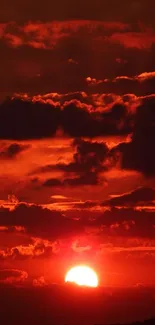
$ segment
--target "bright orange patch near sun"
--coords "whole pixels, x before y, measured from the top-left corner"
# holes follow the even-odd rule
[[[93,287],[97,287],[98,285],[98,279],[97,275],[94,270],[87,266],[83,266],[79,265],[72,268],[68,271],[65,277],[65,282],[72,282],[77,284],[77,285]]]

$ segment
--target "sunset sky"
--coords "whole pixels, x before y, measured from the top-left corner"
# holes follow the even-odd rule
[[[154,0],[60,0],[54,1],[6,0],[1,4],[0,17],[0,200],[0,284],[8,284],[22,286],[45,286],[54,283],[63,284],[65,274],[70,267],[82,263],[93,267],[98,273],[100,286],[122,287],[127,286],[155,286],[155,94],[155,39]]]

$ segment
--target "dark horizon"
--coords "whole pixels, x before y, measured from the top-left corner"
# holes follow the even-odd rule
[[[56,286],[47,287],[15,288],[5,287],[1,288],[0,306],[1,318],[6,325],[10,319],[12,325],[28,324],[47,325],[59,325],[66,324],[70,325],[75,324],[87,325],[100,324],[127,324],[134,323],[137,321],[143,323],[144,320],[151,319],[155,319],[154,308],[155,289],[141,288],[129,288],[125,290],[119,289],[100,290],[99,288],[90,290],[88,288],[60,286],[56,285]]]

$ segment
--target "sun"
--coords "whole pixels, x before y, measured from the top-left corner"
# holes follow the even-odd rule
[[[96,287],[98,286],[98,277],[95,271],[91,268],[87,266],[80,265],[72,268],[68,271],[65,277],[65,282],[71,282],[76,283],[76,284],[81,286]]]

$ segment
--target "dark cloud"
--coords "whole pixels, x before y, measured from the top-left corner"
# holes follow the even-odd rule
[[[121,209],[112,207],[109,211],[105,211],[103,215],[96,220],[94,221],[94,225],[102,227],[103,234],[110,234],[114,236],[144,237],[149,238],[154,238],[155,234],[155,217],[154,212],[148,212],[141,210],[142,211],[137,211],[131,208],[121,208]]]
[[[130,118],[126,109],[125,105],[121,104],[114,104],[109,112],[105,112],[101,113],[89,110],[89,107],[76,104],[76,102],[72,102],[66,105],[65,105],[61,115],[61,124],[63,128],[66,133],[73,137],[81,137],[79,136],[91,137],[103,135],[116,135],[127,134],[131,131]]]
[[[12,144],[4,148],[0,151],[0,158],[5,159],[11,159],[15,157],[20,153],[28,148],[30,146],[24,145],[22,145],[15,143]]]
[[[33,286],[38,287],[43,287],[47,285],[48,284],[45,280],[44,276],[42,276],[38,278],[33,280]]]
[[[153,185],[155,173],[155,109],[155,39],[154,0],[134,0],[98,0],[74,1],[68,0],[52,2],[47,0],[43,3],[15,0],[12,6],[10,0],[6,0],[1,6],[0,17],[0,76],[2,81],[0,91],[0,149],[1,171],[0,224],[0,264],[15,266],[14,269],[0,270],[0,283],[20,284],[27,279],[28,274],[15,268],[22,265],[29,269],[28,258],[34,265],[31,275],[36,272],[33,286],[41,286],[47,284],[41,268],[47,270],[46,263],[58,260],[58,264],[63,262],[63,251],[65,263],[78,255],[83,255],[83,259],[100,258],[105,249],[107,254],[120,253],[116,262],[108,257],[106,267],[118,268],[129,278],[131,274],[124,269],[133,258],[127,255],[135,254],[136,265],[134,269],[134,278],[140,272],[145,279],[147,271],[151,269],[154,255],[155,221],[154,211],[155,191]],[[141,273],[136,259],[141,254],[144,259],[145,270]],[[79,242],[84,236],[84,245]],[[126,284],[133,282],[132,276]],[[50,276],[54,277],[54,271]]]
[[[98,183],[98,178],[96,174],[92,172],[86,172],[82,175],[78,177],[66,178],[62,181],[61,181],[58,179],[47,179],[43,184],[43,186],[50,187],[54,187],[52,186],[59,187],[64,186],[62,187],[68,186],[72,186],[74,187],[84,185],[97,185]]]
[[[55,44],[57,44],[61,39],[67,41],[70,35],[71,39],[74,34],[77,39],[82,33],[86,35],[91,28],[93,39],[97,34],[103,36],[105,35],[110,36],[117,32],[126,33],[133,28],[127,24],[113,21],[109,22],[95,21],[83,20],[77,21],[79,20],[58,21],[56,22],[51,20],[47,22],[39,21],[41,22],[33,21],[29,21],[22,25],[14,22],[0,23],[0,38],[9,46],[14,48],[18,47],[19,48],[23,46],[27,45],[36,49],[42,49],[46,50],[53,49]],[[74,60],[71,56],[66,57],[68,63],[74,64],[78,64],[78,61]]]
[[[56,249],[55,247],[55,243],[50,242],[47,240],[35,239],[37,240],[30,240],[30,244],[26,246],[22,245],[17,246],[9,248],[1,249],[0,252],[0,259],[4,261],[6,259],[14,260],[17,259],[22,261],[23,260],[29,259],[48,258],[55,256],[53,255],[59,252],[59,246],[58,244]]]
[[[113,93],[119,95],[131,94],[135,94],[137,96],[141,96],[150,95],[154,93],[155,79],[155,75],[154,71],[151,72],[142,74],[132,77],[131,75],[130,77],[126,76],[117,76],[116,78],[107,80],[107,79],[104,80],[99,82],[96,79],[96,82],[88,82],[89,79],[86,79],[87,82],[91,91],[93,92],[102,93]]]
[[[98,179],[97,174],[96,174],[93,172],[85,172],[84,174],[78,177],[65,179],[64,181],[64,185],[74,186],[89,185],[97,185],[98,183]]]
[[[154,97],[144,98],[143,102],[138,108],[136,113],[132,138],[131,142],[127,143],[122,143],[111,152],[121,152],[121,168],[126,169],[136,170],[142,173],[147,176],[153,176],[155,173],[155,152],[154,148],[155,138],[155,111],[154,109],[155,101]]]
[[[14,247],[9,250],[0,252],[1,258],[12,258],[23,259],[31,257],[46,257],[53,256],[55,250],[51,243],[42,241],[41,239],[55,240],[64,238],[68,238],[82,234],[84,234],[86,229],[98,229],[98,233],[101,237],[105,235],[116,236],[122,236],[122,241],[124,237],[131,237],[154,238],[155,234],[155,219],[154,212],[142,210],[135,210],[132,208],[115,208],[113,207],[95,216],[95,213],[91,214],[95,217],[91,218],[90,217],[89,213],[83,217],[81,215],[80,219],[76,220],[67,217],[61,214],[60,212],[43,208],[34,205],[28,206],[24,204],[18,204],[15,209],[11,211],[8,209],[1,208],[0,215],[0,226],[8,226],[6,227],[19,226],[25,228],[25,233],[35,237],[40,238],[40,241],[28,246],[20,246]],[[73,215],[74,217],[74,210]]]
[[[105,133],[103,134],[111,135],[115,133],[115,134],[119,134],[121,135],[130,133],[132,129],[132,118],[128,113],[127,109],[123,103],[117,103],[119,104],[114,104],[109,112],[106,113],[106,112],[102,114],[103,121],[103,125],[102,126],[104,130]]]
[[[141,187],[142,188],[137,188],[137,189],[132,191],[129,193],[120,195],[113,197],[109,200],[103,203],[103,207],[104,205],[117,206],[128,206],[149,205],[149,204],[153,205],[153,202],[155,198],[155,190],[151,188]]]
[[[131,130],[132,124],[127,110],[124,104],[114,104],[109,112],[101,112],[90,109],[89,105],[83,104],[77,101],[69,102],[62,107],[61,111],[59,105],[56,106],[53,101],[46,101],[41,99],[37,101],[33,100],[15,98],[11,100],[7,100],[0,105],[0,139],[15,139],[19,140],[26,139],[36,139],[54,136],[60,125],[66,134],[72,137],[85,137],[83,136],[92,137],[102,135],[119,135],[128,134]],[[9,150],[14,149],[12,146]]]
[[[39,138],[52,136],[56,131],[58,124],[59,108],[51,105],[45,105],[41,103],[35,103],[28,101],[21,101],[17,99],[7,100],[0,105],[0,138],[8,139],[12,138],[13,139],[22,139]]]
[[[149,0],[147,4],[146,4],[145,0],[141,1],[130,0],[126,0],[126,2],[122,2],[121,0],[114,1],[112,0],[108,1],[92,0],[90,1],[86,0],[84,4],[82,0],[73,3],[72,1],[68,0],[63,1],[63,3],[59,0],[53,4],[48,0],[45,0],[44,7],[42,3],[30,2],[30,0],[21,2],[19,0],[15,0],[14,7],[10,1],[11,0],[6,0],[2,7],[1,14],[1,21],[23,21],[28,20],[42,21],[74,19],[97,19],[101,21],[103,20],[107,21],[112,20],[116,21],[118,20],[126,22],[126,21],[133,22],[141,21],[145,23],[154,23],[153,17],[154,18],[151,8],[152,8],[154,4],[153,0]],[[38,6],[38,10],[36,10],[36,5]]]
[[[73,143],[73,144],[76,148],[76,152],[73,157],[73,162],[67,165],[58,164],[59,168],[67,172],[76,172],[78,173],[91,171],[100,170],[101,166],[103,162],[106,158],[109,150],[105,143],[102,143],[87,141],[80,139],[75,139]]]
[[[106,160],[109,150],[105,143],[100,143],[87,141],[80,139],[75,139],[72,145],[76,147],[76,152],[73,156],[73,161],[67,164],[57,164],[56,166],[50,165],[41,168],[41,171],[47,172],[51,171],[56,168],[64,172],[64,180],[52,179],[52,178],[45,181],[43,185],[46,186],[63,186],[68,185],[72,186],[89,185],[97,185],[99,181],[99,172],[106,170],[108,168],[103,164]]]
[[[8,209],[0,208],[0,226],[21,226],[25,228],[26,233],[31,234],[29,235],[52,239],[58,238],[58,237],[72,235],[80,233],[84,228],[76,221],[68,218],[64,216],[59,212],[40,207],[35,205],[29,206],[25,204],[18,204],[15,209],[11,211]]]
[[[88,209],[88,210],[95,207],[99,205],[100,207],[100,202],[96,201],[92,201],[90,200],[88,201],[82,202],[78,203],[80,202],[74,204],[74,208],[81,209]],[[95,216],[95,212],[94,210],[94,214]]]
[[[47,179],[43,184],[44,186],[51,187],[55,186],[56,187],[62,186],[62,182],[58,179],[54,178],[49,178],[51,179]]]
[[[49,22],[37,22],[32,21],[22,25],[15,23],[9,23],[5,25],[0,25],[0,71],[0,75],[3,80],[0,93],[0,100],[7,95],[20,92],[34,94],[53,92],[65,93],[78,91],[93,92],[110,92],[114,91],[120,94],[127,92],[133,92],[138,95],[144,91],[146,95],[153,90],[153,83],[150,82],[150,89],[148,83],[141,85],[134,80],[120,80],[115,83],[113,81],[116,77],[121,76],[133,77],[147,71],[155,71],[154,57],[155,53],[155,38],[154,31],[147,28],[139,24],[127,24],[116,21],[107,22],[93,21],[68,21],[54,22],[50,19]],[[89,86],[86,81],[87,77],[98,80],[110,79],[108,83],[102,82],[97,85]],[[78,64],[70,64],[70,60]]]
[[[63,125],[64,131],[74,137],[83,136],[90,136],[92,137],[100,134],[100,124],[97,120],[93,114],[91,114],[84,108],[76,106],[76,103],[70,103],[65,106],[62,112],[61,119],[61,124]]]
[[[1,269],[0,272],[0,283],[8,284],[12,284],[14,285],[19,284],[25,281],[28,277],[28,276],[27,272],[23,271],[24,270],[12,269]]]

